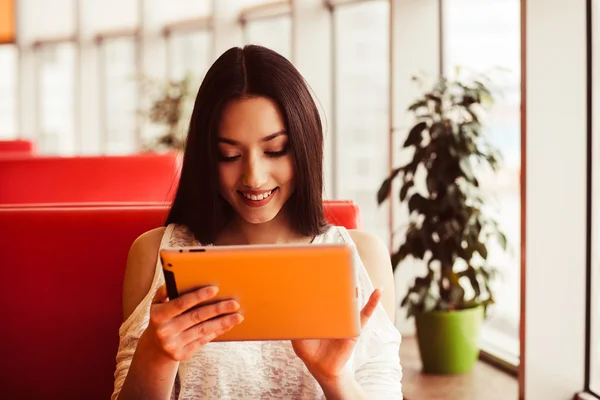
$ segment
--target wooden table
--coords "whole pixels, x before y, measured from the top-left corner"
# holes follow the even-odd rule
[[[402,383],[405,400],[509,400],[518,398],[518,383],[517,378],[484,362],[479,361],[470,373],[459,375],[426,375],[421,373],[421,363],[416,337],[403,337],[400,353],[400,358],[403,369],[403,376]]]

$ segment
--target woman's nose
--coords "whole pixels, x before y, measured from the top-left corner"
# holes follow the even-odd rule
[[[243,184],[250,189],[258,189],[266,183],[266,173],[264,169],[259,160],[249,160],[245,165],[242,181]]]

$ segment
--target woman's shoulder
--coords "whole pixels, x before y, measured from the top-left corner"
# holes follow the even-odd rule
[[[158,253],[167,227],[158,227],[143,233],[135,239],[130,248],[126,264],[123,288],[123,321],[128,318],[148,292],[152,284],[154,277],[156,264],[158,260]]]

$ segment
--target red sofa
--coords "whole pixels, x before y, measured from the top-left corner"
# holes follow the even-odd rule
[[[130,156],[26,157],[0,158],[0,204],[50,203],[115,202],[163,202],[171,200],[175,193],[180,165],[178,160],[174,154],[150,154]]]
[[[7,154],[34,154],[34,147],[33,142],[29,140],[19,139],[13,140],[0,140],[0,156],[2,156],[6,153]]]
[[[118,330],[121,323],[121,297],[125,262],[131,243],[143,232],[163,224],[168,210],[166,206],[114,206],[108,207],[95,207],[91,206],[38,208],[32,207],[0,209],[0,254],[2,258],[2,289],[0,293],[2,330],[2,361],[0,369],[3,384],[1,390],[3,398],[86,399],[108,399],[113,389],[113,378],[118,341]],[[358,225],[358,208],[351,202],[325,202],[326,215],[330,222],[352,228]]]

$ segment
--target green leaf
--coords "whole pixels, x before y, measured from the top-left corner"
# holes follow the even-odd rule
[[[427,122],[420,122],[414,126],[410,131],[405,142],[404,143],[403,147],[408,147],[417,145],[421,143],[422,139],[422,135],[423,131],[427,128]]]
[[[481,242],[477,242],[476,247],[477,251],[481,256],[483,259],[487,260],[488,254],[487,248],[486,248],[485,244]]]
[[[467,272],[466,276],[467,276],[473,289],[475,293],[475,297],[479,297],[481,294],[481,289],[478,279],[477,281],[477,277],[476,270],[471,266],[469,266],[466,271]]]
[[[402,185],[400,192],[400,200],[402,203],[405,199],[407,195],[409,189],[414,185],[414,181],[413,180],[409,180]]]
[[[408,111],[415,111],[419,109],[420,108],[427,107],[427,101],[425,100],[419,100],[421,101],[417,101],[409,106],[408,109]]]
[[[422,196],[421,194],[417,193],[415,193],[410,199],[408,203],[409,211],[411,213],[415,211],[419,212],[420,213],[427,214],[427,210],[429,209],[427,199]]]
[[[399,167],[392,171],[391,175],[383,181],[378,191],[377,196],[378,205],[380,205],[386,200],[390,193],[392,184],[393,181],[401,170],[403,170],[403,167]]]
[[[438,184],[435,174],[431,172],[430,171],[427,175],[426,180],[427,189],[430,195],[431,194],[437,194]]]
[[[503,233],[499,231],[497,233],[497,237],[501,247],[504,251],[506,251],[508,247],[508,244],[507,239],[504,233]]]
[[[394,270],[395,272],[396,267],[399,263],[401,261],[405,258],[405,255],[401,252],[399,251],[392,254],[391,259],[391,263]]]

